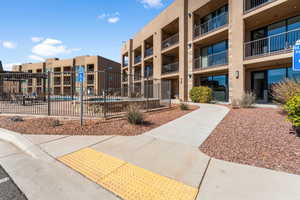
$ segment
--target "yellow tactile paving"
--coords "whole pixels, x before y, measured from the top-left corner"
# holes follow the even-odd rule
[[[116,194],[125,200],[195,200],[197,193],[197,189],[179,182],[159,175],[144,169],[125,162],[105,154],[101,153],[89,148],[87,148],[62,157],[59,160],[90,179]]]

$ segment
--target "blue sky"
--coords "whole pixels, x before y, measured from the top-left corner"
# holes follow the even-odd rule
[[[67,58],[82,55],[100,55],[120,62],[120,49],[122,42],[129,39],[174,0],[25,0],[11,0],[1,2],[0,19],[0,59],[7,70],[12,64],[16,64],[28,62],[38,62],[50,57]]]

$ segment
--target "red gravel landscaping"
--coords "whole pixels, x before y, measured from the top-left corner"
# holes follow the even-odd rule
[[[300,175],[300,138],[293,134],[288,133],[292,125],[286,120],[286,116],[280,109],[264,108],[255,108],[251,109],[233,109],[217,127],[205,142],[200,146],[200,150],[210,156],[218,159],[261,167]]]
[[[176,107],[169,109],[151,112],[145,114],[145,123],[142,125],[132,125],[128,123],[126,119],[110,119],[105,121],[93,119],[93,120],[84,120],[84,126],[80,128],[79,120],[68,120],[60,118],[24,118],[24,121],[19,122],[15,122],[10,119],[13,117],[0,117],[0,127],[24,134],[31,134],[70,135],[120,135],[129,136],[138,135],[157,127],[182,116],[199,108],[196,106],[190,106],[190,110],[182,111],[177,105]]]

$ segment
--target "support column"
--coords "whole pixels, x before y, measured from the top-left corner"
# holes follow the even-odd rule
[[[244,92],[245,88],[245,72],[243,64],[244,50],[243,46],[244,38],[244,33],[243,10],[243,1],[229,0],[229,100],[232,101],[232,99],[237,99],[241,98]]]

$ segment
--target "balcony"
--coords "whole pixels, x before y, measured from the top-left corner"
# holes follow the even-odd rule
[[[208,21],[207,22],[200,25],[194,27],[194,38],[196,38],[202,35],[206,34],[215,30],[228,24],[228,12],[226,12]]]
[[[265,4],[275,1],[277,0],[244,0],[244,11],[247,12],[248,12],[255,9],[260,7],[264,5]]]
[[[135,72],[134,77],[134,81],[138,81],[141,80],[141,72],[139,71],[140,72]]]
[[[123,67],[127,67],[129,62],[127,61],[129,60],[125,60],[123,63]]]
[[[257,57],[262,56],[268,56],[276,54],[291,52],[294,45],[295,45],[296,41],[300,39],[300,29],[290,31],[260,39],[244,43],[244,54],[245,58]]]
[[[162,49],[165,49],[172,46],[176,44],[178,44],[179,40],[179,33],[177,33],[163,41],[162,42]]]
[[[147,66],[145,67],[144,76],[145,78],[149,78],[153,77],[153,66]]]
[[[162,66],[162,74],[165,74],[178,72],[179,68],[179,62],[174,62],[176,63],[173,63],[165,65]]]
[[[194,69],[197,70],[205,69],[228,64],[228,50],[221,52],[215,54],[209,55],[203,58],[204,57],[201,57],[194,59]]]
[[[145,58],[149,57],[153,55],[153,47],[151,48],[145,49]]]
[[[123,83],[124,82],[127,82],[128,80],[128,75],[126,74],[124,74],[122,78]]]
[[[136,56],[134,59],[134,63],[137,64],[141,62],[141,56]]]

